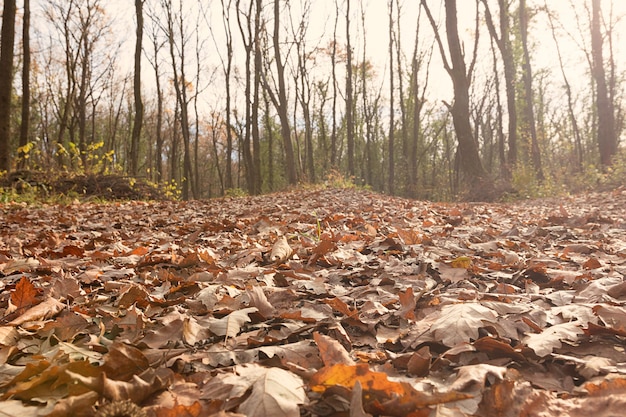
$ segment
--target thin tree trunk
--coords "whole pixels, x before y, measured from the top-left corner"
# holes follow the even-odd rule
[[[233,54],[232,36],[230,24],[230,13],[231,1],[226,6],[223,0],[222,1],[222,7],[223,13],[222,17],[224,22],[226,37],[227,59],[226,64],[224,69],[225,75],[226,104],[225,117],[226,143],[225,185],[226,190],[233,188],[232,163],[233,145],[231,111],[231,78]]]
[[[30,63],[31,59],[30,52],[30,0],[24,0],[23,33],[22,45],[23,53],[22,84],[22,98],[21,119],[19,143],[18,154],[18,169],[24,169],[26,166],[26,160],[27,156],[25,152],[28,142],[30,118]]]
[[[253,98],[254,102],[252,110],[252,143],[253,157],[252,164],[253,190],[254,194],[260,194],[262,190],[261,155],[261,150],[259,126],[260,90],[262,65],[262,54],[260,42],[262,1],[256,0],[255,17],[254,42],[254,63]]]
[[[10,126],[11,104],[13,73],[13,67],[15,27],[16,5],[15,0],[5,0],[4,5],[2,19],[2,26],[0,44],[0,146],[0,171],[8,172],[11,168],[10,163]]]
[[[548,8],[547,1],[544,2],[544,3],[551,29],[552,38],[554,40],[560,67],[562,77],[564,82],[568,105],[568,112],[574,138],[574,146],[576,157],[576,170],[582,171],[583,167],[583,151],[582,136],[578,125],[574,108],[574,104],[571,86],[565,72],[565,68],[559,41],[557,37],[556,29],[553,20],[552,15]]]
[[[524,110],[524,115],[526,127],[529,131],[530,136],[531,158],[537,179],[541,181],[544,179],[539,145],[534,110],[534,103],[532,83],[532,70],[530,62],[530,57],[527,38],[528,34],[528,20],[527,9],[525,0],[520,0],[519,9],[519,15],[521,38],[523,51],[522,74],[525,95]]]
[[[131,138],[130,157],[130,172],[131,176],[136,177],[138,173],[139,145],[143,120],[143,104],[141,96],[141,64],[142,50],[143,28],[143,0],[135,0],[135,12],[137,21],[135,50],[134,61],[134,79],[133,90],[134,94],[135,116]]]
[[[331,57],[332,82],[333,86],[332,111],[331,147],[330,163],[331,169],[335,169],[338,161],[337,148],[337,98],[338,94],[337,87],[337,76],[336,72],[337,54],[337,28],[339,17],[339,6],[336,0],[335,1],[335,17],[332,46]]]
[[[389,33],[389,54],[390,62],[389,66],[390,86],[390,113],[388,143],[388,190],[389,194],[394,194],[395,176],[395,137],[394,139],[395,121],[394,96],[395,95],[394,86],[394,59],[393,42],[394,38],[393,33],[393,0],[389,0]]]
[[[285,75],[285,68],[281,54],[280,39],[280,0],[274,0],[274,21],[273,42],[275,63],[277,72],[276,75],[278,82],[278,89],[276,97],[269,89],[268,91],[278,113],[281,127],[281,136],[283,140],[285,155],[285,165],[287,180],[290,185],[295,185],[297,182],[297,176],[295,164],[293,145],[291,139],[291,131],[288,114],[288,104],[286,92]]]
[[[347,143],[348,173],[350,177],[353,177],[355,173],[355,146],[354,139],[353,102],[354,101],[352,83],[352,52],[350,30],[350,0],[346,0],[347,7],[346,14],[346,37],[347,47],[346,76],[346,110]]]
[[[487,25],[492,38],[496,43],[500,52],[504,69],[505,85],[505,89],[507,101],[508,123],[508,161],[502,160],[502,164],[506,165],[505,172],[506,175],[510,175],[510,169],[517,163],[517,114],[515,84],[515,65],[510,38],[510,29],[508,4],[507,0],[498,0],[499,8],[499,15],[500,37],[497,34],[493,22],[487,0],[482,0],[486,10],[485,12]]]

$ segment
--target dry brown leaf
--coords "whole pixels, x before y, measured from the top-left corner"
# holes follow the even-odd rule
[[[50,297],[39,304],[27,310],[17,318],[8,323],[10,326],[18,326],[30,322],[49,319],[53,317],[63,310],[65,305],[54,298]]]
[[[353,365],[355,364],[348,351],[336,340],[328,336],[315,332],[313,335],[320,352],[320,355],[325,366],[331,366],[336,364]]]

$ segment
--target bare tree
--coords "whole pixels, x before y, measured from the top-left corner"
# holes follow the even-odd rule
[[[31,60],[30,45],[30,0],[24,0],[23,32],[22,43],[23,58],[22,75],[22,96],[21,119],[18,153],[18,169],[24,169],[26,165],[26,147],[28,143],[30,119],[30,65]]]
[[[164,146],[163,141],[163,120],[164,104],[163,89],[161,85],[160,52],[165,42],[159,39],[160,29],[159,17],[151,12],[150,17],[152,21],[150,37],[152,46],[152,54],[148,59],[154,71],[157,104],[156,123],[154,135],[155,137],[155,152],[154,150],[155,159],[154,163],[155,167],[155,179],[157,183],[161,183],[163,179],[164,166],[163,159]]]
[[[2,19],[2,26],[0,44],[0,146],[0,171],[8,172],[11,168],[10,161],[10,126],[11,104],[13,72],[13,52],[15,33],[15,26],[16,4],[15,0],[5,0],[4,5]]]
[[[530,148],[531,158],[535,172],[536,177],[540,180],[544,179],[541,159],[541,155],[539,146],[533,101],[532,74],[532,70],[528,45],[528,11],[525,0],[520,0],[519,9],[519,21],[523,54],[522,67],[522,77],[524,88],[524,100],[523,113],[525,128],[530,135]]]
[[[355,173],[355,151],[354,128],[354,106],[353,87],[352,64],[352,52],[350,28],[350,22],[351,18],[350,13],[350,0],[346,0],[346,46],[347,50],[346,69],[346,117],[347,141],[348,174],[353,177]]]
[[[395,119],[394,98],[395,94],[394,83],[394,41],[393,6],[394,2],[393,0],[389,0],[388,20],[389,24],[388,32],[389,36],[389,61],[390,103],[389,127],[388,146],[388,192],[394,195],[395,177],[395,140],[394,136],[395,132]]]
[[[171,1],[165,0],[161,0],[166,14],[166,34],[168,39],[170,55],[174,80],[173,84],[176,92],[176,97],[180,113],[180,124],[183,142],[183,168],[184,176],[182,186],[182,198],[186,200],[197,195],[194,185],[190,145],[189,102],[187,90],[187,80],[185,75],[186,59],[185,53],[187,45],[187,36],[185,32],[186,25],[183,13],[183,5],[181,1],[179,4],[179,9],[175,15]],[[179,38],[178,42],[176,39],[176,34]],[[178,50],[178,56],[174,51]]]
[[[515,62],[510,38],[509,5],[509,0],[498,0],[499,12],[499,23],[500,35],[498,35],[490,10],[487,0],[482,0],[485,7],[486,22],[491,36],[495,42],[500,52],[504,69],[505,87],[507,102],[508,128],[508,161],[502,160],[502,164],[512,166],[516,164],[517,158],[517,115],[515,85]],[[504,171],[508,176],[509,167]]]
[[[613,158],[617,152],[617,143],[614,112],[613,106],[609,96],[607,85],[605,66],[603,56],[603,37],[601,31],[601,7],[600,0],[592,0],[592,15],[591,30],[592,52],[593,63],[592,70],[592,74],[596,84],[596,104],[598,116],[597,143],[598,142],[600,154],[600,161],[603,167],[611,166]]]
[[[276,69],[275,79],[277,84],[275,92],[270,86],[266,76],[263,83],[270,99],[275,107],[279,117],[285,155],[285,166],[287,179],[290,185],[295,185],[297,182],[297,174],[296,170],[293,146],[291,139],[291,130],[288,113],[289,104],[287,98],[287,89],[285,77],[285,67],[281,53],[280,38],[281,31],[280,24],[281,20],[280,15],[280,0],[274,0],[274,24],[272,38],[274,53],[274,61]]]
[[[143,0],[135,0],[136,28],[136,37],[134,61],[134,80],[133,89],[134,93],[135,115],[131,139],[129,160],[130,174],[137,177],[138,172],[139,146],[144,112],[141,94],[141,64],[142,50],[143,28]]]
[[[554,41],[557,53],[560,69],[564,84],[567,98],[569,120],[572,126],[572,131],[574,139],[574,147],[576,155],[576,169],[580,171],[583,169],[583,147],[581,131],[578,125],[577,117],[574,108],[574,100],[571,85],[565,71],[565,65],[562,52],[561,51],[560,43],[557,35],[555,23],[551,12],[548,8],[547,0],[545,0],[544,5],[551,31],[552,37]]]
[[[479,155],[477,143],[474,138],[470,121],[470,108],[469,89],[476,57],[476,44],[474,50],[474,55],[469,67],[466,66],[464,53],[460,42],[458,30],[456,0],[445,0],[446,22],[446,31],[450,56],[449,62],[446,55],[439,31],[425,0],[421,0],[421,4],[425,11],[433,29],[445,68],[453,82],[454,102],[450,107],[453,122],[458,142],[458,154],[461,169],[470,185],[470,194],[485,192],[485,183],[487,175]]]

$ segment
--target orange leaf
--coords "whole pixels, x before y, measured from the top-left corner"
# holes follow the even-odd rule
[[[591,257],[593,258],[590,258],[582,264],[583,268],[588,270],[600,268],[602,265],[599,261],[598,259]]]
[[[329,367],[325,367],[312,376],[310,382],[312,391],[323,392],[327,389],[334,386],[341,386],[353,390],[358,380],[363,389],[364,402],[367,406],[366,411],[373,414],[395,416],[421,415],[415,413],[429,406],[469,398],[470,396],[462,393],[452,392],[428,394],[416,391],[409,383],[390,381],[385,373],[371,371],[367,364],[347,365],[339,364]]]
[[[405,292],[399,292],[399,298],[401,307],[398,311],[399,315],[404,318],[410,320],[416,320],[414,309],[415,311],[416,304],[416,299],[414,295],[412,287],[408,287]]]
[[[197,401],[192,404],[188,406],[179,404],[173,408],[169,409],[160,408],[154,411],[157,417],[197,417],[205,415],[202,405]]]
[[[11,294],[11,303],[19,309],[26,308],[36,304],[40,301],[36,298],[38,293],[37,290],[29,279],[23,276],[16,286],[15,290]]]

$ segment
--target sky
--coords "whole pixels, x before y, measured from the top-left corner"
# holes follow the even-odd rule
[[[589,45],[585,6],[592,0],[526,0],[529,7],[540,7],[546,3],[557,14],[560,35],[559,40],[561,51],[568,64],[568,76],[583,84],[587,82],[584,78],[588,67],[580,45]],[[388,76],[388,0],[351,0],[354,56],[358,61],[362,56],[362,43],[361,7],[365,10],[366,52],[379,76],[381,85],[386,85]],[[115,33],[123,44],[120,50],[119,65],[126,71],[132,71],[135,36],[134,2],[127,0],[107,0],[102,3],[114,21]],[[536,72],[546,68],[551,71],[555,90],[562,84],[554,43],[545,14],[540,13],[531,21],[530,40],[533,44],[533,66]],[[192,10],[200,4],[209,8],[212,33],[206,25],[201,25],[203,37],[212,38],[203,49],[205,56],[203,72],[210,73],[220,66],[219,54],[214,44],[223,45],[224,40],[220,0],[183,0],[186,10]],[[313,5],[309,25],[309,45],[326,44],[332,37],[335,0],[312,0]],[[410,56],[414,42],[419,0],[400,0],[402,14],[400,21],[402,33],[400,39],[406,56]],[[473,46],[476,5],[474,0],[458,0],[459,30],[468,56]],[[430,94],[434,99],[451,100],[451,83],[442,67],[439,52],[435,47],[430,74]],[[482,63],[485,74],[491,71],[490,59],[481,59],[491,53],[488,48],[489,35],[485,25],[481,28],[478,68]],[[622,68],[626,68],[626,51],[620,49],[621,40],[626,31],[626,20],[622,19],[616,28],[616,56]],[[603,0],[602,6],[606,15],[612,7],[615,16],[626,16],[626,0]],[[433,42],[433,33],[424,16],[419,30],[425,47]],[[444,13],[443,0],[427,0],[436,19],[443,23]],[[241,43],[234,16],[233,29],[235,33],[235,66],[242,67]],[[144,57],[142,78],[149,89],[154,80],[149,63]],[[224,89],[213,89],[205,98],[206,103],[221,98]],[[341,18],[338,24],[338,37],[343,38],[345,33],[345,19]],[[290,0],[292,9],[296,11],[306,0]],[[582,17],[583,31],[577,27],[576,15]],[[158,0],[145,0],[149,3],[158,3]],[[144,47],[149,43],[144,34]],[[495,5],[492,13],[498,13]],[[38,8],[34,5],[33,15]],[[32,19],[37,24],[37,16]]]

